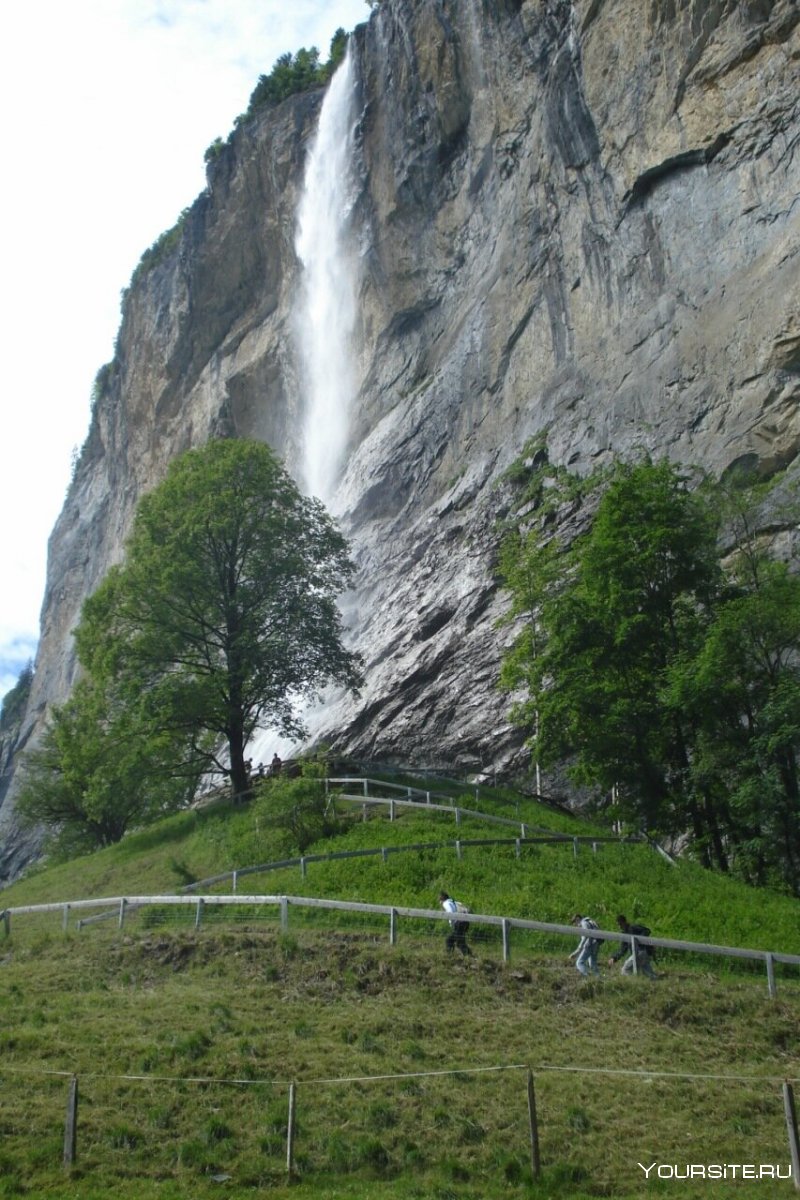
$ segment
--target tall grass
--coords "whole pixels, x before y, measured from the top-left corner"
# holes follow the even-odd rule
[[[289,931],[281,931],[277,910],[215,911],[210,905],[198,931],[191,910],[131,913],[121,933],[113,922],[63,934],[58,916],[19,917],[0,944],[0,1196],[175,1198],[251,1194],[267,1188],[277,1197],[475,1198],[624,1196],[642,1194],[640,1162],[788,1162],[779,1081],[799,1077],[800,982],[781,970],[777,1000],[768,999],[763,971],[679,955],[660,957],[658,980],[622,978],[603,953],[601,979],[582,981],[567,958],[575,940],[513,933],[511,961],[504,965],[497,933],[475,938],[470,960],[446,956],[441,923],[401,921],[398,946],[389,946],[386,920],[291,909]],[[576,858],[571,842],[557,846],[468,848],[458,858],[451,847],[372,858],[321,862],[255,877],[259,890],[433,908],[441,886],[480,911],[562,923],[578,908],[610,928],[618,910],[645,921],[660,936],[800,952],[797,900],[745,887],[684,861],[675,869],[644,845],[581,846]],[[37,872],[1,894],[0,905],[165,891],[205,876],[285,856],[288,841],[265,796],[254,806],[184,813],[92,856]],[[315,852],[504,834],[473,819],[404,812],[399,818],[344,816],[307,850]],[[80,1083],[78,1162],[67,1179],[60,1164],[67,1079],[74,1072]],[[526,1082],[528,1066],[534,1070],[544,1166],[540,1181],[531,1178]],[[703,1182],[699,1196],[789,1196],[790,1183]],[[297,1084],[296,1179],[288,1185],[285,1160],[288,1086]],[[485,795],[494,812],[521,809],[545,823],[545,813],[520,797]],[[647,1182],[657,1195],[686,1195],[687,1183]],[[586,825],[558,813],[560,830],[583,833]]]

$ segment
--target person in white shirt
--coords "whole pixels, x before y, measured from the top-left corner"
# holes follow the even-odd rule
[[[457,947],[466,956],[472,955],[466,940],[470,922],[457,920],[450,920],[451,929],[446,938],[447,951],[451,951]],[[448,913],[459,914],[459,903],[450,897],[448,893],[442,891],[439,895],[439,901],[443,909]]]
[[[590,917],[577,913],[571,918],[571,924],[579,926],[583,935],[576,949],[568,957],[576,960],[575,964],[576,968],[582,975],[587,976],[591,974],[600,975],[597,958],[602,939],[595,939],[590,936],[590,931],[599,928],[596,922]]]

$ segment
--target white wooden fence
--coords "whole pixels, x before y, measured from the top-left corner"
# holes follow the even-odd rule
[[[550,828],[515,819],[466,808],[455,803],[452,797],[414,787],[359,777],[327,778],[323,780],[329,805],[335,810],[335,802],[340,801],[361,806],[365,820],[370,805],[388,807],[390,820],[394,820],[398,808],[412,809],[453,814],[457,826],[466,817],[509,827],[519,827],[522,839],[528,837],[530,831],[546,835],[555,840],[576,840],[573,835],[565,833],[559,834]],[[675,859],[653,838],[643,832],[631,835],[608,837],[592,837],[588,835],[580,835],[577,841],[593,841],[640,842],[649,846],[673,866],[677,865]],[[370,787],[394,790],[405,793],[406,800],[370,795]],[[361,794],[330,792],[330,785],[339,786],[357,784],[361,786]],[[433,803],[432,796],[447,801],[443,804]],[[414,796],[426,798],[414,800]],[[476,802],[479,791],[476,787]]]
[[[119,928],[123,927],[127,911],[134,908],[188,906],[195,909],[195,926],[199,928],[202,923],[205,908],[209,906],[279,907],[282,930],[287,930],[290,907],[357,913],[385,917],[389,923],[389,941],[393,945],[397,943],[400,918],[433,921],[451,921],[453,915],[442,911],[318,898],[281,895],[223,895],[209,894],[198,896],[168,894],[157,896],[136,896],[88,899],[8,908],[0,914],[6,934],[10,935],[12,918],[21,915],[50,912],[60,914],[65,932],[71,913],[114,906]],[[765,963],[769,996],[776,997],[775,963],[800,966],[800,956],[781,952],[698,943],[653,937],[641,937],[616,931],[592,930],[592,938],[630,944],[635,969],[637,948],[643,946]],[[463,913],[457,918],[472,925],[497,928],[501,931],[503,960],[509,961],[511,930],[533,931],[549,935],[577,937],[575,926],[487,914]]]
[[[515,857],[520,858],[523,846],[558,844],[572,846],[573,854],[577,858],[580,845],[591,845],[592,851],[596,853],[598,845],[606,843],[618,844],[639,839],[622,839],[615,837],[605,837],[555,835],[536,837],[458,839],[433,842],[412,843],[347,851],[334,851],[323,854],[312,854],[239,868],[186,885],[179,890],[183,893],[193,892],[199,889],[230,881],[234,892],[238,890],[239,880],[250,875],[266,873],[276,870],[299,867],[304,879],[307,874],[308,864],[337,861],[351,858],[380,857],[385,862],[390,855],[429,850],[454,850],[458,861],[462,859],[464,849],[472,847],[507,846],[515,848]]]

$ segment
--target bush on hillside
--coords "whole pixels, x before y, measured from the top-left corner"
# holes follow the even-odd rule
[[[327,807],[327,797],[321,783],[313,778],[301,777],[294,779],[268,779],[261,784],[252,807],[255,827],[259,835],[268,839],[269,850],[277,858],[301,855],[315,842],[332,836],[339,831],[340,825],[335,813]]]

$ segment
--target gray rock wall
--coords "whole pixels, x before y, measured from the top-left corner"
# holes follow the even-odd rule
[[[358,586],[347,602],[351,636],[367,660],[367,683],[360,701],[331,698],[313,720],[314,734],[354,755],[463,767],[508,767],[525,759],[495,684],[505,633],[494,626],[504,607],[493,573],[500,523],[510,502],[501,474],[529,439],[546,435],[551,459],[583,474],[615,454],[662,454],[721,473],[742,460],[767,472],[793,463],[800,443],[798,232],[799,10],[790,0],[446,0],[384,0],[354,38],[359,86],[358,168],[362,183],[354,225],[361,281],[357,367],[360,389],[350,432],[348,464],[337,502],[359,566]],[[298,278],[292,237],[303,159],[322,97],[296,97],[242,129],[209,171],[209,188],[193,208],[177,249],[135,282],[127,297],[118,345],[69,496],[52,536],[39,658],[25,735],[39,727],[47,706],[66,697],[75,672],[70,636],[84,599],[119,555],[137,501],[179,451],[219,433],[265,438],[297,469],[302,404],[290,315]],[[15,839],[12,797],[0,811],[0,875],[9,873]]]

